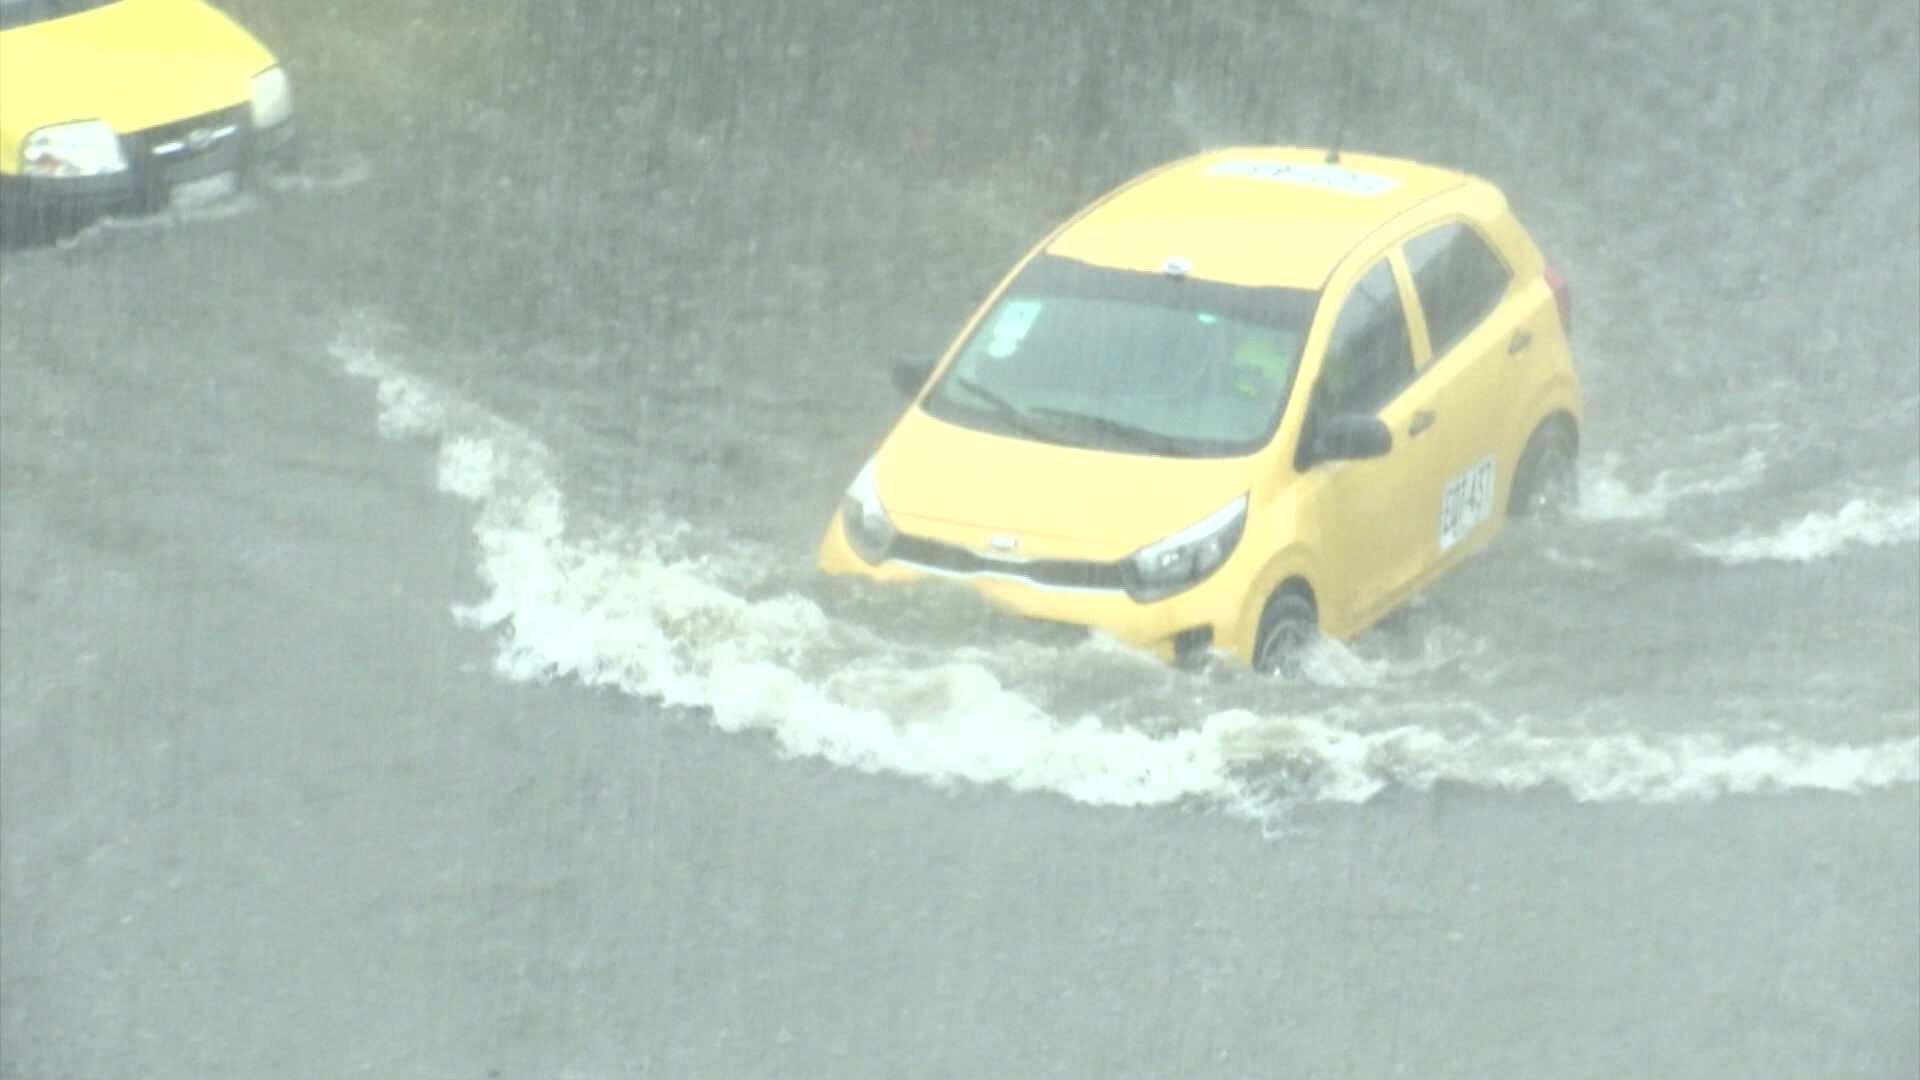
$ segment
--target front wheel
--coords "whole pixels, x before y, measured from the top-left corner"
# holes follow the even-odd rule
[[[1567,424],[1551,420],[1537,429],[1527,444],[1516,470],[1508,504],[1508,517],[1553,520],[1563,516],[1578,503],[1578,484],[1575,466],[1576,450],[1574,435]]]
[[[1285,592],[1272,597],[1263,613],[1255,641],[1253,667],[1261,673],[1295,681],[1302,676],[1305,654],[1318,638],[1317,615],[1310,601],[1296,592]]]

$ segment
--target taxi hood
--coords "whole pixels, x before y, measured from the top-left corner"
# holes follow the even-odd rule
[[[946,524],[965,532],[984,529],[1013,536],[1055,554],[1116,559],[1189,526],[1250,491],[1256,458],[1170,458],[1061,446],[969,429],[935,418],[916,406],[900,421],[874,460],[874,487],[883,506],[911,532]]]
[[[252,76],[276,63],[272,54],[245,30],[200,0],[123,0],[106,6],[0,33],[0,92],[5,98],[6,137],[14,144],[33,128],[72,120],[101,119],[124,134],[249,101]]]

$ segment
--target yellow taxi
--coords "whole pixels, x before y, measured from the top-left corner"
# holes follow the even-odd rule
[[[1042,620],[1082,624],[1184,663],[1221,651],[1268,672],[1292,672],[1315,635],[1355,637],[1495,535],[1506,517],[1563,506],[1576,495],[1573,464],[1584,414],[1569,345],[1570,293],[1492,183],[1450,169],[1361,153],[1255,146],[1211,152],[1163,166],[1121,186],[1058,227],[1012,269],[937,363],[899,366],[894,379],[915,399],[850,485],[818,551],[823,569],[892,581],[940,576],[964,582],[1010,610]]]
[[[10,227],[89,219],[105,213],[148,212],[179,202],[204,202],[231,194],[262,167],[288,166],[296,153],[292,95],[287,77],[274,55],[244,29],[202,0],[0,0],[0,214]]]

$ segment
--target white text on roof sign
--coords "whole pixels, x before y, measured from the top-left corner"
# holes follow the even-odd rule
[[[1378,196],[1398,185],[1399,179],[1354,171],[1332,165],[1291,163],[1252,159],[1234,159],[1218,163],[1207,171],[1210,176],[1236,176],[1308,185],[1364,196]]]

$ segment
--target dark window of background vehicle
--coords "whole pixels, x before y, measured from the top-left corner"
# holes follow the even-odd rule
[[[1425,314],[1434,359],[1444,355],[1492,311],[1506,292],[1512,273],[1474,229],[1458,221],[1432,230],[1407,242],[1405,252]]]
[[[117,0],[0,0],[0,30],[11,29],[103,6]]]
[[[1411,382],[1414,374],[1408,324],[1390,265],[1384,258],[1363,275],[1347,299],[1332,332],[1314,406],[1328,415],[1351,413],[1374,414]]]

